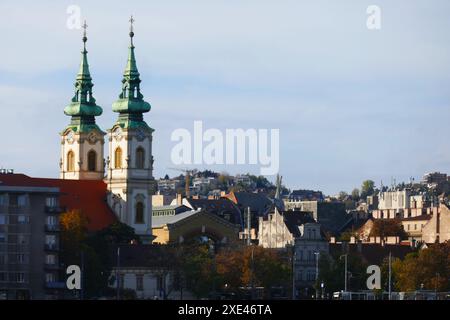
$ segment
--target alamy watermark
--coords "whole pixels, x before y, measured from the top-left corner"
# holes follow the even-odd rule
[[[260,165],[260,175],[274,175],[278,173],[279,169],[279,152],[280,154],[279,140],[280,136],[279,129],[226,129],[224,132],[215,128],[211,128],[204,130],[202,121],[194,121],[193,134],[188,129],[180,128],[173,131],[171,135],[171,140],[178,143],[172,148],[171,155],[171,160],[176,165],[189,165],[193,164],[198,165]]]

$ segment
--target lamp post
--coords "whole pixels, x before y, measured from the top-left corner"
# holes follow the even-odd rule
[[[315,279],[316,285],[316,301],[318,298],[319,291],[318,289],[318,285],[319,269],[319,257],[320,253],[321,252],[318,251],[314,252],[314,254],[316,257],[316,275]]]
[[[293,246],[292,263],[292,300],[295,300],[296,298],[296,294],[295,277],[295,264],[296,256],[295,245]]]
[[[340,258],[341,260],[343,256],[345,259],[345,266],[344,283],[344,292],[347,292],[347,281],[348,273],[347,269],[348,263],[348,254],[345,254],[340,256]]]

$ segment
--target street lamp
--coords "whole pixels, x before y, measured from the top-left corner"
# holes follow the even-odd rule
[[[343,256],[345,259],[345,266],[344,283],[344,292],[347,292],[347,281],[348,273],[347,269],[348,261],[348,254],[345,254],[340,256],[340,258],[341,260]]]
[[[316,284],[316,299],[318,299],[318,287],[317,285],[319,273],[319,259],[320,253],[321,252],[317,251],[313,253],[316,257],[316,278],[315,276]]]

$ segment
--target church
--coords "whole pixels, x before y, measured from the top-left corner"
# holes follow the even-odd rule
[[[134,228],[137,233],[145,243],[151,240],[152,195],[155,189],[155,181],[153,175],[152,134],[154,130],[145,122],[143,114],[150,111],[151,107],[145,100],[140,88],[141,79],[137,66],[135,55],[133,24],[133,18],[131,18],[130,35],[130,44],[128,50],[128,58],[123,75],[121,91],[117,100],[112,105],[112,111],[118,114],[116,121],[104,132],[96,123],[96,118],[102,114],[102,108],[97,103],[93,93],[93,84],[89,69],[86,46],[87,39],[86,32],[86,24],[84,24],[83,46],[79,71],[76,78],[74,95],[69,105],[64,108],[65,115],[70,116],[70,123],[60,132],[61,140],[60,179],[65,180],[86,180],[103,181],[106,185],[106,200],[109,207],[114,213],[118,220]],[[107,143],[109,152],[105,159],[105,142]]]
[[[152,196],[155,192],[156,183],[153,174],[152,138],[153,130],[144,120],[144,113],[150,112],[151,106],[145,101],[140,87],[141,81],[135,56],[133,18],[131,18],[129,37],[128,59],[125,68],[118,98],[112,105],[113,112],[117,113],[117,118],[105,131],[96,124],[96,118],[102,115],[103,109],[97,103],[93,93],[93,81],[89,70],[86,31],[87,25],[84,23],[83,44],[80,67],[75,82],[74,94],[70,102],[64,109],[64,114],[71,118],[69,123],[60,133],[59,179],[34,178],[21,174],[1,174],[0,183],[7,186],[26,187],[43,187],[58,188],[60,207],[67,211],[79,210],[89,219],[88,227],[90,231],[96,231],[106,227],[115,221],[120,221],[132,227],[144,243],[152,243]],[[108,155],[104,156],[106,144],[108,145]]]

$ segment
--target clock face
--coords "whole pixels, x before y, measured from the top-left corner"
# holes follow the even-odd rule
[[[88,137],[88,138],[91,143],[95,143],[96,141],[96,135],[93,133],[91,133]]]
[[[122,134],[122,131],[120,127],[116,127],[118,128],[114,129],[113,134],[113,136],[117,139],[121,138]]]
[[[72,142],[74,141],[74,133],[73,131],[69,131],[69,133],[67,135],[67,141],[71,143]]]
[[[138,129],[136,133],[136,135],[138,139],[139,140],[143,140],[145,138],[145,134],[143,130],[142,129]]]

